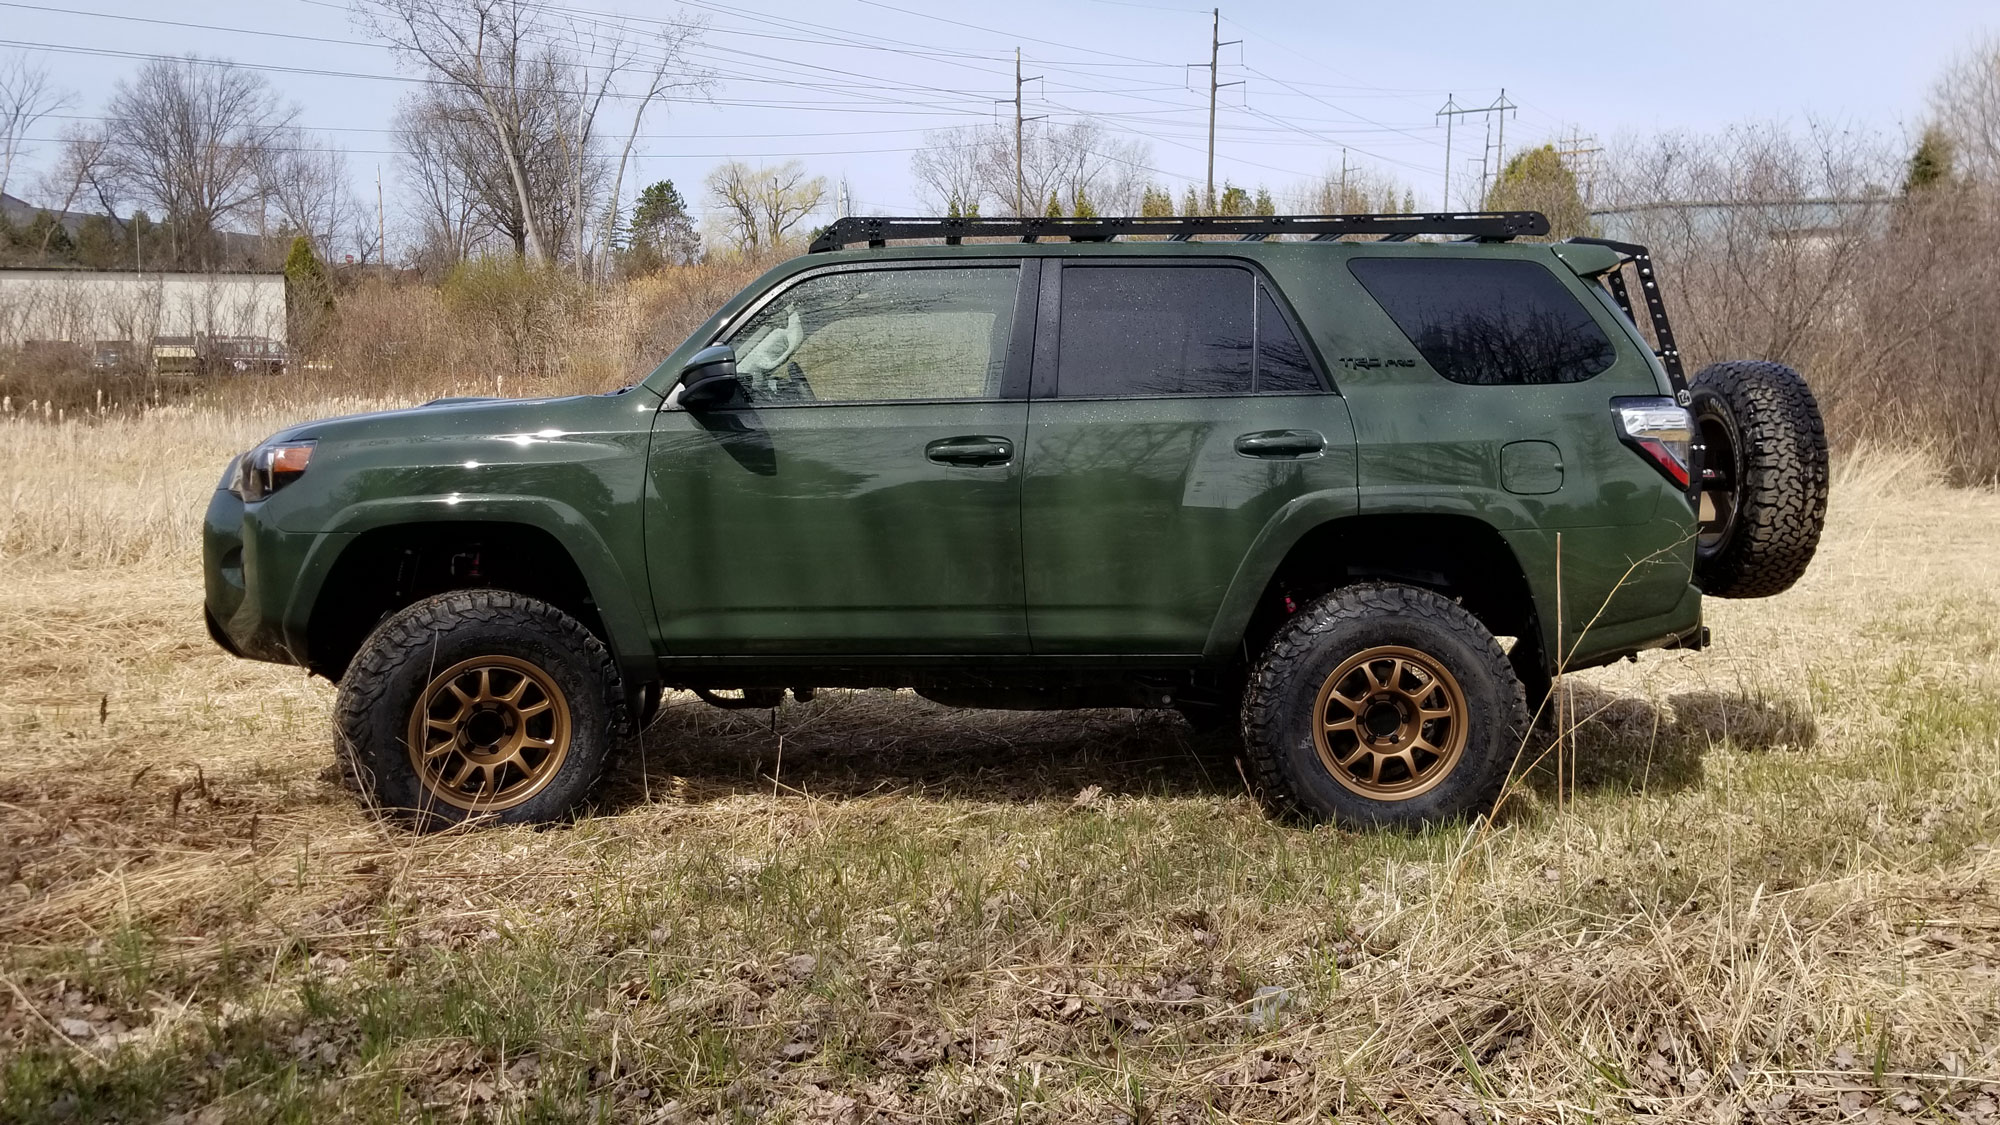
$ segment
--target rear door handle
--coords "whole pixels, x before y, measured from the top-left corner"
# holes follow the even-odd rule
[[[1004,437],[974,435],[939,439],[929,442],[925,448],[927,458],[934,463],[964,466],[981,466],[1004,465],[1012,459],[1013,443]]]
[[[1241,455],[1260,458],[1302,458],[1320,453],[1326,448],[1326,440],[1320,432],[1308,430],[1269,430],[1243,434],[1235,440],[1235,449]]]

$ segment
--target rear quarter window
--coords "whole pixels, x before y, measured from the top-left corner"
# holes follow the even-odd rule
[[[1612,343],[1588,311],[1548,268],[1531,261],[1499,259],[1396,258],[1356,258],[1349,262],[1350,272],[1438,373],[1451,381],[1473,385],[1521,385],[1581,382],[1611,367],[1616,353]]]

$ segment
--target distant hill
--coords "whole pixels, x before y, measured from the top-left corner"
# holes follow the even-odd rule
[[[283,246],[275,244],[269,245],[256,234],[233,231],[220,231],[219,236],[220,267],[241,268],[252,263],[267,264],[261,260],[282,252]],[[74,238],[84,220],[102,213],[89,211],[56,211],[38,206],[7,193],[0,193],[0,216],[16,228],[26,228],[42,210],[49,210],[58,216],[63,226]],[[112,215],[113,224],[122,231],[128,219]]]

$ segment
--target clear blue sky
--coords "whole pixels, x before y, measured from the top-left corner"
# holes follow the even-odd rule
[[[1223,92],[1216,175],[1280,191],[1342,160],[1388,174],[1415,188],[1420,203],[1436,205],[1444,169],[1444,132],[1433,115],[1449,94],[1461,105],[1489,104],[1502,88],[1521,108],[1507,123],[1508,149],[1577,131],[1606,143],[1672,128],[1716,130],[1741,120],[1818,118],[1899,137],[1921,124],[1928,90],[1955,53],[2000,28],[2000,10],[1989,0],[1914,0],[1899,4],[1679,1],[1664,4],[1542,3],[1342,3],[1265,1],[1224,5],[1222,19],[1223,79],[1247,83]],[[816,171],[849,181],[858,211],[903,212],[917,207],[907,164],[925,129],[1001,119],[1019,46],[1029,75],[1028,112],[1067,118],[1085,112],[1149,140],[1159,179],[1175,188],[1202,177],[1207,74],[1182,65],[1208,58],[1209,9],[1162,0],[1018,0],[977,6],[906,0],[777,0],[731,3],[703,1],[681,9],[709,23],[696,57],[719,77],[711,103],[673,104],[647,119],[637,182],[672,177],[698,205],[700,177],[720,159],[781,160],[796,155]],[[42,0],[37,4],[0,4],[0,40],[144,53],[198,52],[248,62],[379,77],[398,73],[386,50],[362,41],[343,4],[329,0],[219,0],[173,3],[132,0]],[[302,108],[301,121],[346,146],[357,185],[394,175],[385,127],[405,82],[273,71],[268,80]],[[56,53],[47,57],[85,116],[99,114],[115,80],[138,64],[130,58]],[[676,9],[640,0],[569,0],[581,9],[654,20]],[[1458,132],[1458,155],[1473,156],[1485,133],[1475,118]],[[214,26],[215,30],[134,21],[131,17]],[[247,32],[277,32],[344,42],[303,41]],[[54,148],[41,145],[31,169]]]

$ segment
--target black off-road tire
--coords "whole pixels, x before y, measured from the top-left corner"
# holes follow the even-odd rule
[[[1517,757],[1528,725],[1522,686],[1494,636],[1462,606],[1436,592],[1411,586],[1372,583],[1345,587],[1300,610],[1274,636],[1251,674],[1243,712],[1245,756],[1266,807],[1284,817],[1368,827],[1415,828],[1491,809]],[[1384,800],[1365,796],[1342,784],[1320,753],[1315,738],[1322,687],[1351,658],[1386,647],[1415,650],[1438,664],[1454,678],[1463,697],[1466,733],[1457,761],[1426,790],[1404,798]]]
[[[1709,501],[1720,518],[1702,527],[1696,544],[1695,582],[1707,594],[1732,598],[1766,597],[1785,591],[1801,577],[1815,554],[1825,519],[1829,479],[1827,438],[1816,400],[1799,372],[1781,364],[1758,361],[1732,361],[1712,364],[1698,373],[1690,386],[1691,408],[1706,448],[1702,465],[1720,475]]]
[[[423,831],[436,830],[477,817],[497,823],[542,823],[561,819],[594,787],[630,726],[618,668],[604,644],[574,618],[543,602],[504,590],[471,588],[425,598],[386,618],[367,638],[342,679],[334,715],[337,750],[347,755],[381,809]],[[412,711],[435,675],[463,661],[485,657],[508,658],[535,666],[561,691],[568,710],[570,736],[559,767],[541,789],[517,805],[494,811],[462,808],[439,798],[418,774],[407,748]]]

